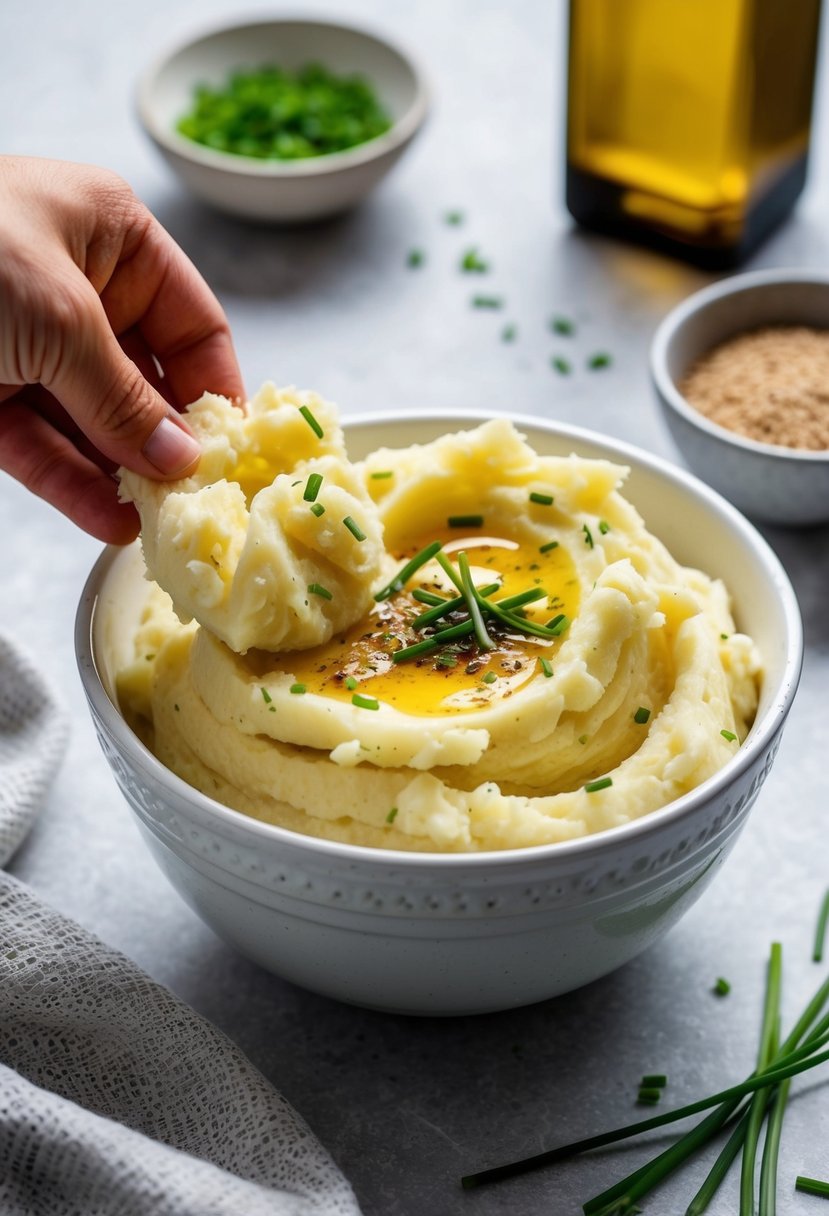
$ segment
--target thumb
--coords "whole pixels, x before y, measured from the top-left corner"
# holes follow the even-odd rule
[[[202,449],[180,416],[144,376],[138,366],[125,354],[111,329],[97,294],[90,287],[90,295],[84,301],[85,316],[77,319],[71,335],[65,335],[60,356],[45,387],[53,394],[99,452],[114,463],[151,478],[172,478],[184,475],[196,464]]]

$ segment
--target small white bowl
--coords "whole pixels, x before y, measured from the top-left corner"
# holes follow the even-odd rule
[[[196,195],[220,210],[245,218],[273,222],[299,222],[330,216],[354,206],[386,175],[419,130],[428,110],[427,88],[422,73],[409,56],[376,34],[349,26],[308,19],[272,19],[231,25],[209,31],[165,53],[140,79],[137,95],[138,116],[143,127],[170,166]],[[371,83],[392,119],[392,126],[383,135],[344,151],[306,159],[285,161],[261,160],[213,150],[184,137],[176,129],[177,120],[191,108],[196,84],[224,85],[230,71],[273,63],[295,70],[312,61],[321,63],[337,75],[361,74]]]
[[[100,743],[154,857],[182,896],[218,934],[252,960],[300,985],[347,1002],[400,1013],[469,1014],[525,1005],[574,989],[612,971],[655,941],[689,909],[723,864],[773,763],[800,675],[802,639],[798,606],[788,578],[769,546],[741,514],[689,474],[632,447],[571,427],[518,416],[513,419],[539,453],[608,458],[631,467],[625,493],[679,560],[725,580],[732,593],[737,624],[757,641],[764,669],[759,708],[748,738],[719,773],[672,804],[618,828],[561,844],[471,855],[411,853],[349,845],[306,836],[247,817],[200,793],[166,769],[128,728],[116,704],[114,675],[132,653],[133,632],[146,592],[139,546],[105,550],[89,577],[77,614],[76,649],[81,676]],[[478,424],[484,415],[402,415],[390,419],[374,416],[346,422],[349,450],[356,460],[380,446],[403,447]]]
[[[739,334],[762,327],[780,325],[829,329],[829,275],[811,271],[767,270],[732,276],[692,295],[668,314],[653,337],[650,358],[651,376],[667,425],[685,461],[698,475],[753,518],[779,525],[805,525],[829,521],[829,452],[806,451],[757,442],[714,423],[689,404],[677,387],[697,360],[718,345]]]

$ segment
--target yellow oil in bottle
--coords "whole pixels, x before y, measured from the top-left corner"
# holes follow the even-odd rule
[[[570,20],[566,197],[569,212],[583,225],[646,242],[707,266],[722,267],[738,264],[788,212],[802,189],[806,173],[821,0],[570,0]]]

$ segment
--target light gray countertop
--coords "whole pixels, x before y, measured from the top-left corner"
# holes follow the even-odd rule
[[[366,1216],[577,1213],[582,1201],[646,1158],[642,1148],[627,1147],[466,1195],[458,1187],[460,1174],[634,1119],[633,1087],[644,1070],[668,1072],[672,1105],[738,1079],[753,1068],[769,942],[784,942],[784,1013],[790,1022],[818,982],[809,954],[817,907],[829,880],[826,849],[829,530],[766,530],[800,597],[806,632],[805,671],[776,765],[721,876],[669,936],[618,973],[553,1002],[508,1013],[452,1020],[409,1019],[362,1011],[299,990],[236,956],[206,929],[166,882],[146,851],[96,742],[75,669],[72,638],[74,607],[99,546],[5,477],[0,480],[0,626],[33,652],[72,711],[71,747],[45,811],[10,868],[49,901],[119,948],[229,1034],[300,1111],[352,1181]],[[232,10],[214,0],[147,1],[132,7],[98,0],[9,0],[0,17],[0,105],[3,150],[101,163],[122,173],[204,272],[229,314],[249,390],[268,379],[315,388],[349,413],[386,409],[483,407],[556,418],[594,428],[677,460],[649,389],[645,357],[655,324],[676,301],[711,279],[676,262],[574,231],[560,203],[564,102],[564,1],[412,0],[405,6],[366,0],[328,6],[328,13],[378,26],[417,53],[431,75],[435,101],[429,126],[392,176],[361,211],[311,229],[279,232],[222,219],[185,197],[140,133],[132,111],[135,74],[170,39]],[[753,260],[755,266],[829,267],[829,184],[827,100],[819,91],[812,178],[796,214]],[[824,1080],[796,1083],[782,1141],[780,1214],[807,1213],[820,1202],[792,1192],[796,1173],[829,1177],[829,1107]],[[474,287],[457,269],[459,255],[472,244],[493,261],[486,288],[507,297],[506,312],[490,314],[468,307]],[[646,1203],[652,1213],[683,1211],[705,1169],[693,1163]],[[545,323],[557,311],[579,321],[577,337],[556,340]],[[598,349],[612,353],[613,367],[602,373],[582,371],[584,357]],[[733,1179],[709,1209],[717,1216],[736,1211]],[[574,374],[558,377],[548,359],[556,352],[573,356]],[[406,254],[415,245],[427,253],[422,269],[407,269]],[[508,346],[498,338],[505,320],[518,325],[518,341]],[[451,207],[466,213],[463,228],[448,227],[441,217]],[[727,1000],[710,993],[718,974],[733,982]],[[322,12],[295,0],[291,12]]]

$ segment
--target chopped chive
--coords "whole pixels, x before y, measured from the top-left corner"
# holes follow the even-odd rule
[[[572,368],[570,362],[566,359],[560,356],[553,356],[550,360],[551,367],[561,375],[570,375]]]
[[[261,692],[263,700],[266,704],[270,704],[272,702],[272,698],[268,691],[265,687],[260,687]]]
[[[460,264],[460,268],[463,272],[472,273],[486,273],[489,269],[489,265],[485,260],[481,258],[476,247],[468,249],[463,255]]]
[[[504,301],[503,297],[491,295],[483,295],[479,294],[472,297],[471,304],[473,308],[495,310],[501,309],[504,305]]]
[[[444,218],[446,223],[451,226],[460,226],[464,221],[464,213],[459,210],[451,210],[446,212]]]
[[[602,535],[606,535],[610,531],[610,527],[609,523],[605,520],[599,520],[599,531]]]
[[[313,502],[310,507],[310,510],[315,516],[319,517],[325,512],[325,508],[323,504],[318,502]]]
[[[414,573],[435,556],[442,547],[442,542],[434,541],[415,554],[401,569],[393,579],[379,591],[374,594],[374,600],[381,601],[388,598],[393,594],[402,590],[405,584]]]
[[[447,520],[447,526],[451,528],[463,528],[468,527],[475,528],[482,527],[484,523],[484,519],[483,515],[477,514],[471,514],[467,515],[461,515],[449,516]]]
[[[585,544],[592,550],[594,546],[594,543],[591,531],[587,524],[584,524],[582,528],[585,539]]]
[[[494,683],[497,679],[496,673],[492,672],[487,672],[482,678],[482,682],[488,684]]]
[[[439,655],[436,660],[436,664],[438,668],[453,668],[457,666],[458,660],[457,655],[448,651]]]
[[[366,535],[361,529],[352,516],[345,516],[342,521],[344,525],[355,538],[358,542],[362,542],[366,540]]]
[[[350,675],[345,678],[344,683],[345,687],[350,691],[352,691],[358,687],[358,681],[354,676]]]
[[[549,621],[546,627],[549,633],[554,636],[559,636],[569,627],[570,621],[568,617],[564,614],[558,614]]]
[[[713,990],[714,994],[720,996],[725,996],[729,994],[731,990],[731,985],[724,977],[718,977],[715,983]]]
[[[829,890],[827,890],[822,902],[818,917],[815,934],[813,952],[812,957],[814,962],[820,963],[823,958],[823,952],[826,933],[829,920]]]
[[[662,1094],[660,1087],[647,1087],[643,1086],[638,1089],[637,1102],[641,1104],[656,1104],[661,1100]]]
[[[539,660],[542,671],[545,677],[550,678],[554,674],[552,666],[549,660],[543,657]]]
[[[311,473],[308,478],[303,495],[304,501],[313,502],[316,500],[318,493],[323,481],[323,476],[318,473]]]
[[[383,470],[370,473],[370,478],[374,480],[388,479],[393,477],[393,470]]]
[[[664,1074],[647,1074],[642,1077],[640,1084],[642,1088],[656,1087],[663,1088],[667,1085],[667,1076]]]
[[[386,821],[389,825],[393,823],[398,813],[398,808],[395,806],[390,809],[386,817]]]
[[[323,586],[317,583],[310,583],[307,588],[308,592],[330,601],[334,598],[332,592]]]
[[[613,785],[612,777],[604,777],[593,781],[589,782],[583,786],[585,792],[591,793],[599,791],[608,788]]]
[[[824,1181],[803,1176],[796,1176],[795,1189],[800,1192],[806,1193],[825,1198],[829,1198],[829,1182]]]
[[[354,693],[351,698],[352,704],[357,707],[372,710],[379,710],[379,701],[375,698],[357,693]]]
[[[307,690],[305,684],[300,682],[296,682],[290,686],[290,693],[300,695],[305,694]]]
[[[651,715],[651,710],[643,706],[640,706],[633,715],[634,722],[641,725],[647,723]]]
[[[727,740],[727,741],[732,742],[737,739],[737,735],[733,732],[723,728],[720,732],[721,736]]]
[[[323,429],[308,406],[304,405],[299,407],[299,411],[317,437],[322,439],[324,435]]]
[[[559,542],[557,540],[553,540],[539,547],[539,553],[545,554],[553,550],[559,546]]]
[[[529,495],[529,501],[541,505],[552,505],[554,501],[554,496],[538,492],[532,491]]]
[[[505,343],[510,343],[516,340],[517,332],[517,328],[514,324],[509,324],[504,326],[501,332],[501,340]]]
[[[612,358],[608,352],[598,352],[590,356],[587,362],[587,367],[591,370],[596,370],[605,369],[610,366],[612,362]]]
[[[573,321],[563,316],[554,316],[550,321],[550,326],[551,331],[561,336],[572,336],[575,332],[576,327]]]
[[[423,265],[425,258],[423,251],[419,249],[413,249],[408,253],[407,260],[407,266],[411,268],[417,268]]]

